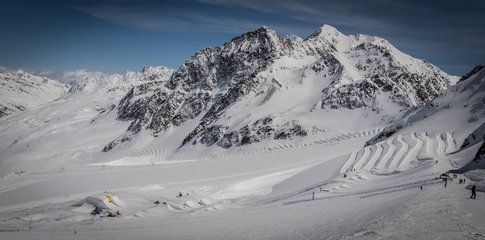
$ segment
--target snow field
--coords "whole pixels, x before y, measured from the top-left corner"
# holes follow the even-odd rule
[[[416,134],[415,132],[405,135],[400,134],[385,141],[371,146],[368,146],[356,152],[351,153],[347,161],[343,166],[339,173],[344,173],[362,170],[366,170],[377,174],[382,173],[402,172],[407,170],[414,166],[419,165],[423,160],[438,159],[444,158],[446,154],[457,150],[451,132],[443,133],[437,133],[434,138],[429,138],[427,132]],[[442,139],[444,135],[446,142]]]

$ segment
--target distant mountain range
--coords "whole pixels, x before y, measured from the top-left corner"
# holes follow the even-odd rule
[[[48,103],[63,96],[69,89],[69,85],[31,74],[22,70],[13,70],[2,67],[0,67],[0,117],[3,117],[9,114],[35,107]]]

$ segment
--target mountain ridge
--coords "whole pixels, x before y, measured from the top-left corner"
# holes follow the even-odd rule
[[[15,70],[4,67],[0,67],[0,117],[4,117],[13,113],[40,106],[47,103],[55,100],[63,96],[69,89],[68,85],[43,77],[31,74],[21,69]]]
[[[131,122],[126,134],[110,143],[106,151],[112,148],[123,139],[130,139],[143,129],[150,130],[155,137],[170,128],[179,126],[190,120],[200,118],[196,127],[182,141],[181,146],[191,142],[195,144],[201,142],[210,146],[216,143],[222,147],[254,142],[268,138],[275,138],[274,132],[283,131],[282,126],[299,129],[306,129],[295,119],[288,118],[276,126],[259,126],[249,130],[249,126],[280,114],[283,112],[270,112],[257,118],[241,119],[249,124],[237,129],[232,124],[219,123],[224,115],[243,101],[259,109],[285,90],[312,84],[321,91],[308,88],[304,94],[312,96],[313,100],[304,103],[312,105],[308,111],[331,109],[357,109],[366,108],[376,112],[384,112],[395,111],[388,115],[396,115],[405,110],[419,106],[432,99],[450,86],[456,80],[426,61],[415,59],[401,52],[384,39],[365,35],[345,35],[329,25],[325,25],[304,39],[289,36],[281,37],[273,30],[267,27],[262,27],[235,37],[218,47],[206,48],[196,53],[180,66],[166,83],[155,87],[150,95],[149,91],[144,91],[145,97],[133,99],[127,94],[118,105],[118,119]],[[305,131],[296,131],[288,137],[305,135]],[[260,103],[249,103],[248,98],[260,98]],[[388,106],[385,99],[391,99],[392,106]],[[264,134],[265,128],[271,134]],[[281,108],[284,113],[290,110]],[[397,106],[398,111],[391,110]]]

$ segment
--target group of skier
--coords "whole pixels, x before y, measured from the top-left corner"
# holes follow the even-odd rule
[[[457,178],[458,178],[458,176],[457,174],[453,174],[453,176],[454,177],[452,178],[448,176],[448,173],[444,173],[440,175],[439,178],[443,180],[444,184],[444,187],[446,187],[448,182],[448,180],[453,181],[453,178]],[[470,199],[476,199],[476,186],[474,183],[471,187],[471,194]],[[464,184],[466,183],[466,179],[464,178],[460,178],[459,180],[459,184]],[[422,186],[421,189],[422,191]]]

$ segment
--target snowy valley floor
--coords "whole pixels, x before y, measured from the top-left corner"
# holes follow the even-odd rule
[[[471,192],[456,180],[445,187],[437,177],[439,173],[453,168],[452,162],[465,161],[479,145],[464,152],[453,153],[456,148],[451,133],[413,133],[397,136],[379,145],[361,148],[369,136],[354,134],[331,141],[297,147],[282,147],[245,154],[222,155],[195,161],[148,165],[110,166],[96,165],[68,166],[62,171],[45,171],[7,174],[0,180],[0,239],[377,239],[485,239],[485,194],[479,192],[476,200],[467,199]],[[122,215],[118,217],[89,216],[94,203],[113,212],[119,210]],[[105,196],[113,196],[113,202],[107,201]],[[184,197],[176,197],[180,191]],[[154,204],[158,200],[162,204]]]
[[[33,230],[27,230],[28,223],[23,221],[8,224],[2,223],[1,239],[485,239],[485,222],[484,213],[485,195],[479,192],[476,200],[467,199],[470,192],[461,185],[452,182],[446,189],[440,184],[426,186],[422,192],[417,188],[366,198],[354,196],[305,202],[297,204],[285,205],[278,203],[260,206],[181,214],[175,213],[157,217],[135,218],[131,217],[96,219],[94,223],[87,221],[76,222],[68,221],[50,221],[33,225]],[[13,231],[17,227],[22,227],[21,231]]]

